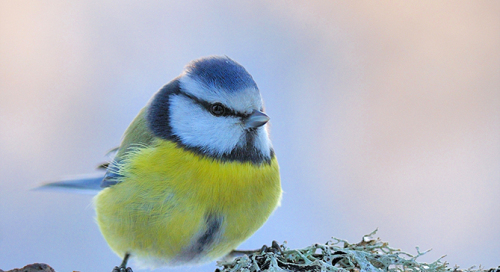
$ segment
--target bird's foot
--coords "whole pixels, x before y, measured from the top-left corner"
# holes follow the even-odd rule
[[[130,256],[130,253],[126,253],[122,262],[120,266],[115,266],[112,272],[133,272],[132,268],[128,267],[127,268],[127,263]]]
[[[230,252],[227,256],[227,257],[232,258],[243,255],[248,255],[258,253],[262,254],[267,253],[281,254],[284,252],[283,251],[279,244],[275,241],[273,241],[271,247],[266,246],[268,245],[263,245],[261,249],[253,250],[234,250]]]
[[[132,268],[128,267],[121,267],[115,266],[113,270],[111,271],[114,272],[133,272]]]
[[[259,251],[261,254],[266,253],[282,254],[283,252],[282,248],[280,246],[277,242],[278,241],[273,241],[271,247],[267,247],[265,244]]]

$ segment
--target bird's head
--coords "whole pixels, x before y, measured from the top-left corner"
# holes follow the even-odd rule
[[[149,103],[147,111],[147,119],[149,127],[155,136],[174,141],[184,148],[200,154],[223,160],[258,163],[269,162],[274,155],[266,127],[269,117],[264,113],[262,100],[258,87],[249,73],[239,64],[227,57],[208,57],[193,61],[186,66],[182,74],[159,90]]]

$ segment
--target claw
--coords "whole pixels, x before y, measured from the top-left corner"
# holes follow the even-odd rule
[[[113,270],[111,271],[114,272],[133,272],[132,268],[130,267],[121,267],[115,266]]]
[[[278,243],[277,241],[273,241],[271,247],[266,246],[268,245],[263,245],[263,246],[260,250],[260,252],[261,254],[269,252],[272,253],[277,254],[281,254],[283,253],[282,249]]]
[[[273,240],[272,243],[271,249],[272,247],[275,251],[274,252],[275,254],[280,253],[278,254],[283,254],[283,251],[281,247],[278,243],[277,241]]]
[[[229,253],[226,257],[226,258],[231,259],[235,257],[240,256],[246,254],[246,255],[255,254],[257,253],[262,255],[262,254],[266,253],[283,254],[283,251],[280,245],[275,241],[273,241],[271,247],[266,246],[268,245],[263,245],[260,249],[254,250],[234,250]]]

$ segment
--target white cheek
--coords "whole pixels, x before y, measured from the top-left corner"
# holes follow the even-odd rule
[[[269,138],[268,132],[265,126],[260,128],[259,129],[258,133],[255,139],[255,143],[254,144],[256,149],[260,150],[262,153],[266,158],[270,158],[271,156],[271,150],[272,146],[271,142]]]
[[[228,154],[238,143],[243,134],[243,128],[238,118],[230,117],[216,117],[206,111],[186,97],[181,95],[176,95],[171,97],[170,102],[170,122],[173,134],[180,138],[181,142],[187,146],[196,147],[200,148],[204,151],[211,154],[216,155]]]

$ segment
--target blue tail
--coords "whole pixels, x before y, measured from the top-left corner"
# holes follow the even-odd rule
[[[85,194],[96,194],[104,188],[101,188],[101,183],[104,177],[104,173],[100,175],[89,175],[77,176],[73,178],[69,178],[58,181],[46,183],[34,189],[35,190],[42,190],[61,191],[74,193]]]

